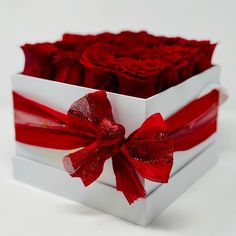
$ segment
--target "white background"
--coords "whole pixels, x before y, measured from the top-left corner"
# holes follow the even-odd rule
[[[232,0],[171,0],[62,0],[0,0],[0,141],[0,235],[46,235],[89,235],[93,233],[98,235],[131,234],[141,235],[145,234],[156,235],[236,235],[236,172],[236,148],[234,143],[236,128],[236,78],[235,74],[236,64],[236,1]],[[153,33],[197,39],[210,39],[214,42],[219,42],[213,61],[222,66],[222,82],[230,94],[230,99],[223,107],[220,115],[219,160],[218,164],[213,168],[170,207],[159,219],[154,221],[148,228],[142,228],[96,211],[14,181],[12,177],[11,161],[14,153],[13,136],[13,125],[10,107],[11,107],[10,79],[13,74],[22,70],[24,61],[22,52],[18,47],[27,42],[51,41],[59,38],[63,32],[94,33],[105,31],[117,32],[124,29],[139,30],[145,29]]]

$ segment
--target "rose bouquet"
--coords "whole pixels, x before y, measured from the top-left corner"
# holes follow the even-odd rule
[[[212,44],[208,41],[187,40],[179,37],[175,37],[170,38],[162,36],[153,36],[144,31],[135,33],[133,32],[125,31],[117,34],[105,33],[93,35],[64,34],[62,39],[54,43],[48,43],[26,44],[22,46],[25,56],[25,65],[23,74],[61,82],[114,92],[143,98],[147,98],[178,84],[191,77],[207,69],[212,66],[211,60],[216,44]]]

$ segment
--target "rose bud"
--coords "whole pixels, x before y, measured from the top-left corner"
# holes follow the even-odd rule
[[[52,64],[53,56],[58,52],[58,48],[56,48],[53,44],[49,43],[38,43],[36,44],[25,44],[25,45],[21,47],[24,53],[25,57],[25,62],[24,69],[22,73],[26,75],[48,79],[51,79],[53,68],[52,69]]]

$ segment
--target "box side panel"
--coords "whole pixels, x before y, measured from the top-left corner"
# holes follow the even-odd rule
[[[165,209],[195,181],[205,173],[208,168],[216,162],[216,144],[214,144],[203,152],[180,171],[170,179],[169,183],[158,188],[144,200],[140,200],[131,206],[127,202],[123,195],[114,188],[110,186],[98,183],[95,183],[86,188],[82,184],[79,179],[70,178],[64,171],[24,158],[17,156],[14,159],[14,175],[17,180],[27,183],[53,193],[81,203],[110,214],[140,225],[145,226],[157,216]]]
[[[213,66],[213,67],[197,75],[196,75],[182,83],[167,90],[150,98],[146,100],[146,118],[155,113],[161,113],[164,118],[167,118],[186,105],[193,100],[200,96],[201,96],[202,92],[206,91],[208,87],[212,88],[212,85],[219,85],[220,66]]]
[[[25,144],[24,143],[16,142],[16,154],[19,156],[24,157],[30,160],[56,168],[61,170],[65,172],[63,165],[63,157],[68,155],[71,152],[75,150],[68,151],[52,149],[39,147]],[[116,185],[115,177],[112,166],[112,162],[109,158],[105,163],[103,171],[101,175],[97,181],[105,184],[110,185],[115,187]]]
[[[170,116],[193,100],[209,92],[214,88],[219,86],[220,66],[213,66],[213,67],[197,75],[196,75],[182,83],[148,99],[146,102],[146,117],[148,117],[154,113],[159,112],[166,118]],[[203,142],[189,150],[182,152],[178,152],[174,154],[174,163],[172,171],[172,176],[174,174],[190,161],[217,138],[213,135]],[[159,184],[144,180],[146,190],[149,192],[153,191]]]
[[[127,135],[135,130],[145,119],[145,117],[156,112],[161,112],[165,116],[167,116],[177,109],[180,105],[190,101],[193,96],[199,96],[199,95],[203,89],[210,85],[218,82],[219,78],[219,67],[212,67],[212,68],[190,79],[179,85],[149,99],[144,100],[116,94],[108,93],[108,96],[112,104],[114,116],[117,122],[121,123],[126,127]],[[22,94],[61,111],[66,112],[72,103],[89,92],[96,91],[92,89],[65,84],[30,77],[22,75],[17,75],[13,80],[13,89]],[[18,156],[25,157],[42,163],[62,169],[62,158],[73,150],[66,151],[42,148],[37,147],[20,143],[17,143],[16,151]],[[98,181],[115,187],[115,179],[110,159],[108,160],[105,165],[103,173]],[[181,161],[176,161],[172,172],[175,173],[185,165],[190,160],[197,154],[191,153],[190,155],[188,151],[181,154],[183,157]],[[152,192],[159,184],[148,181],[146,181],[145,186],[148,193]],[[188,88],[195,88],[195,90],[191,89],[194,94],[183,95],[185,90],[191,90]],[[62,100],[62,95],[65,95]]]
[[[122,193],[116,191],[116,189],[110,186],[102,184],[96,182],[89,186],[86,189],[78,178],[71,178],[63,171],[31,160],[17,156],[14,159],[14,177],[18,180],[53,193],[83,204],[134,223],[140,225],[145,225],[146,220],[145,217],[145,200],[141,200],[130,206],[124,197]]]
[[[155,191],[150,195],[148,197],[146,202],[147,206],[147,213],[146,224],[150,223],[155,217],[160,215],[167,207],[185,191],[198,179],[212,166],[217,162],[217,144],[215,143],[201,153],[199,156],[194,159],[180,171],[175,175],[171,178],[168,184],[162,185]]]
[[[174,155],[174,164],[170,174],[171,178],[173,176],[185,166],[195,158],[203,151],[205,150],[215,142],[216,142],[216,134],[212,134],[208,139],[196,146],[186,151],[175,152]],[[145,184],[145,188],[148,194],[149,193],[150,193],[154,190],[159,186],[162,184],[154,182],[145,179],[144,184]]]

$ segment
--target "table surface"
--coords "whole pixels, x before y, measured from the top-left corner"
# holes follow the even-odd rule
[[[82,205],[25,184],[18,182],[13,179],[12,168],[12,158],[14,154],[14,136],[12,112],[10,108],[2,107],[0,110],[1,117],[0,128],[0,148],[1,152],[0,167],[0,235],[4,236],[21,235],[27,236],[68,235],[113,235],[162,235],[167,236],[178,235],[215,236],[219,235],[236,236],[236,146],[234,143],[235,139],[233,136],[236,131],[236,113],[230,112],[221,112],[220,115],[219,135],[218,139],[219,149],[219,162],[212,168],[180,197],[158,218],[151,223],[148,227],[144,228],[103,213]]]

